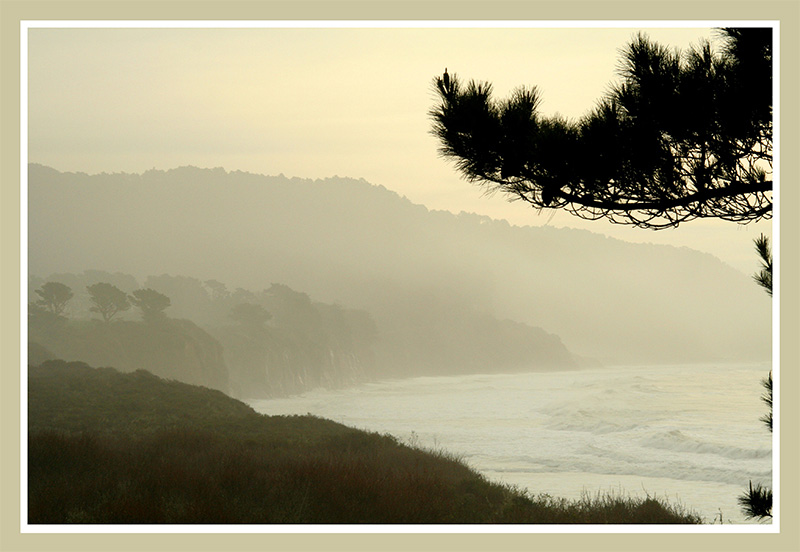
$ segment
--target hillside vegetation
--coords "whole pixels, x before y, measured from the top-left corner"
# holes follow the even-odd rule
[[[571,353],[609,363],[668,363],[761,360],[769,359],[772,311],[751,278],[708,254],[686,248],[628,243],[591,232],[551,227],[521,227],[473,214],[432,211],[376,184],[349,178],[305,179],[190,167],[131,174],[70,174],[39,165],[29,165],[29,266],[32,274],[73,273],[90,268],[134,274],[138,278],[166,273],[223,281],[233,290],[239,287],[258,291],[276,281],[322,302],[369,312],[381,335],[392,338],[375,344],[375,353],[396,361],[393,376],[424,375],[431,357],[430,342],[436,342],[447,373],[458,373],[462,364],[454,352],[471,347],[477,326],[489,334],[498,330],[479,325],[481,315],[528,325],[558,337]],[[205,320],[175,311],[172,315],[205,326]],[[449,343],[438,338],[444,327]]]
[[[32,274],[29,278],[29,299],[35,299],[45,286],[60,285],[73,296],[65,300],[61,315],[47,310],[40,300],[29,305],[29,365],[55,359],[85,362],[94,366],[113,366],[124,373],[145,368],[159,376],[218,389],[242,399],[293,395],[316,387],[338,388],[389,377],[502,372],[576,368],[576,361],[557,336],[524,324],[495,318],[449,303],[429,298],[425,308],[410,307],[406,316],[415,323],[402,324],[402,329],[378,326],[370,312],[312,300],[309,295],[275,282],[259,292],[238,288],[230,291],[223,282],[163,274],[147,277],[141,287],[161,294],[170,302],[160,317],[145,320],[136,309],[123,310],[107,321],[100,319],[89,290],[98,284],[117,288],[123,297],[141,286],[132,275],[88,269],[80,274],[56,273],[44,279]]]
[[[265,416],[218,391],[162,379],[142,370],[124,374],[110,368],[92,368],[83,363],[49,361],[29,369],[28,522],[33,524],[90,523],[204,523],[416,523],[700,523],[699,518],[658,500],[600,496],[575,502],[544,496],[533,496],[510,487],[491,483],[448,453],[415,449],[388,435],[365,432],[312,416]]]
[[[206,386],[228,392],[229,386],[229,373],[223,357],[223,348],[212,336],[189,320],[166,319],[155,322],[126,321],[120,320],[107,323],[96,320],[75,320],[57,319],[51,316],[29,318],[29,364],[36,364],[43,360],[58,359],[79,360],[95,366],[113,365],[126,372],[137,370],[146,366],[156,375],[176,379],[187,383]]]

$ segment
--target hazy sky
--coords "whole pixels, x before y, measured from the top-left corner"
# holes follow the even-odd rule
[[[627,28],[379,28],[143,29],[32,28],[29,32],[28,82],[29,160],[64,171],[97,172],[140,172],[188,165],[311,178],[338,176],[362,178],[395,191],[431,209],[474,212],[509,220],[512,224],[583,228],[628,240],[685,245],[711,253],[749,274],[759,267],[751,241],[761,232],[770,234],[771,222],[745,226],[717,221],[693,221],[678,229],[654,232],[577,219],[562,212],[540,214],[520,202],[510,203],[501,195],[486,197],[481,189],[461,179],[451,164],[439,157],[428,113],[436,101],[431,80],[446,68],[462,78],[491,81],[499,97],[522,85],[537,85],[542,95],[541,113],[579,117],[592,108],[616,76],[619,51],[639,29],[661,43],[684,49],[716,34],[709,28]]]

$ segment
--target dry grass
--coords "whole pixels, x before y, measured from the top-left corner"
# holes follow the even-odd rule
[[[30,377],[28,523],[163,524],[295,524],[606,523],[698,523],[702,520],[662,501],[605,495],[570,501],[544,496],[533,496],[509,486],[492,483],[447,452],[418,449],[387,435],[365,432],[312,416],[267,417],[218,392],[163,380],[144,373],[125,374],[78,365],[52,363],[35,370]]]

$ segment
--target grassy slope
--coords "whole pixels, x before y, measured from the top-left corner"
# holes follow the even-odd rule
[[[161,379],[143,371],[123,374],[109,368],[95,369],[81,363],[51,361],[29,371],[29,523],[565,523],[698,523],[698,519],[657,501],[602,497],[575,502],[528,495],[509,487],[491,483],[448,454],[410,448],[390,436],[365,432],[312,416],[265,416],[217,391]]]

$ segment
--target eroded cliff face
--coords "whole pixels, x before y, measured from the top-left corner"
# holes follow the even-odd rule
[[[188,320],[165,319],[155,322],[112,321],[107,323],[95,320],[51,320],[47,322],[32,320],[29,326],[29,349],[38,352],[30,358],[31,363],[56,358],[68,361],[82,361],[92,366],[113,367],[122,372],[128,372],[143,369],[161,377],[229,392],[229,379],[222,346],[207,332]]]
[[[212,332],[223,346],[230,377],[230,388],[233,395],[242,399],[288,396],[319,387],[332,388],[346,387],[376,378],[373,354],[371,350],[328,339],[318,343],[274,328],[244,328],[230,325]]]
[[[556,335],[526,324],[496,318],[445,294],[398,289],[386,300],[393,304],[374,313],[315,301],[306,294],[276,283],[258,293],[238,288],[231,293],[223,283],[211,280],[204,283],[191,277],[165,275],[147,278],[144,286],[170,298],[170,316],[164,313],[135,320],[119,318],[105,322],[95,318],[97,310],[87,290],[96,283],[113,281],[129,293],[140,287],[133,276],[86,270],[83,274],[58,273],[47,278],[76,291],[63,315],[57,315],[35,302],[29,306],[29,364],[35,367],[48,360],[80,361],[96,367],[112,367],[124,372],[145,369],[161,377],[221,390],[238,398],[249,399],[287,396],[318,388],[338,388],[389,378],[567,369],[578,367],[575,358]],[[33,297],[46,280],[31,276],[29,295]]]

